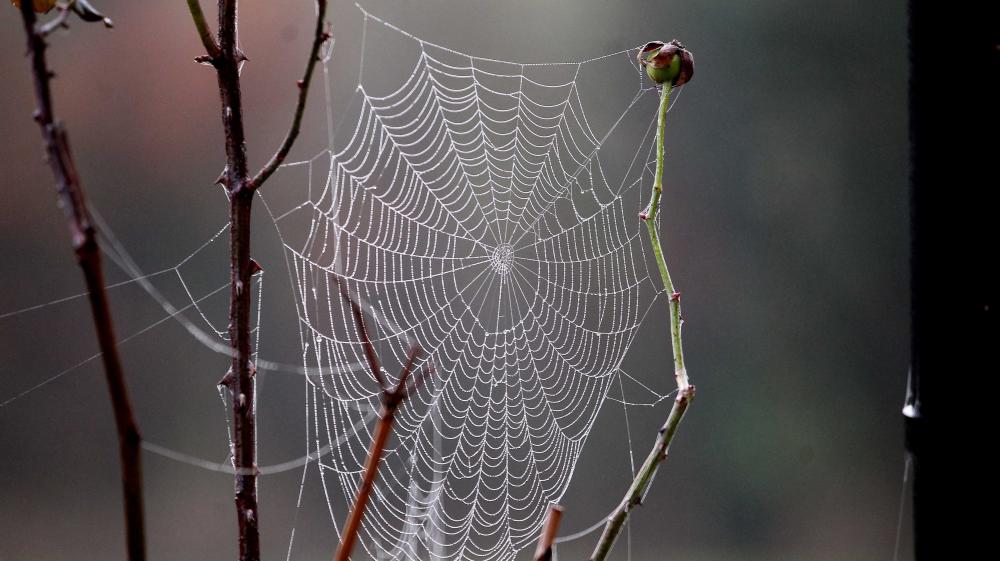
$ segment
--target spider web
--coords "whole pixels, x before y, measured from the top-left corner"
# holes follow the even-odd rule
[[[635,49],[573,63],[523,64],[475,56],[430,43],[364,11],[364,38],[374,24],[397,35],[380,41],[377,53],[406,51],[416,55],[403,81],[383,94],[367,84],[364,69],[367,41],[363,39],[361,69],[347,122],[354,125],[344,142],[330,126],[330,147],[308,161],[287,165],[308,167],[308,200],[276,218],[290,265],[301,328],[304,368],[310,372],[307,410],[312,456],[330,450],[317,463],[332,522],[339,532],[334,494],[350,505],[357,492],[372,436],[369,422],[381,401],[346,302],[340,297],[338,277],[366,308],[387,381],[394,384],[412,344],[423,350],[416,364],[432,366],[433,374],[401,407],[359,539],[372,558],[507,560],[535,539],[548,504],[561,500],[600,408],[620,374],[621,364],[648,307],[649,279],[634,202],[622,194],[641,182],[650,154],[638,166],[639,151],[620,181],[610,181],[600,157],[606,141],[647,90],[639,76],[634,97],[601,135],[589,123],[578,81],[593,65],[632,62]]]

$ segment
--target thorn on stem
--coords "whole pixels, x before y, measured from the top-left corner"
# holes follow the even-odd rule
[[[222,171],[214,183],[220,185],[224,187],[228,187],[229,183],[228,173],[229,171],[228,163]]]
[[[681,297],[681,293],[677,291],[676,291],[671,294],[670,299],[671,302],[679,302]]]
[[[235,375],[232,369],[229,369],[225,375],[221,378],[217,384],[218,387],[225,387],[231,390],[232,386],[235,381]]]
[[[296,80],[296,86],[300,89],[302,89],[303,88],[305,84],[304,80],[298,79],[300,80]]]
[[[252,276],[263,271],[263,269],[257,261],[252,258],[251,257],[249,267],[249,276]]]
[[[194,57],[194,61],[199,64],[210,65],[214,66],[215,60],[211,55],[205,54]]]
[[[647,211],[643,211],[638,214],[639,218],[643,221],[647,221],[649,217],[648,213]]]

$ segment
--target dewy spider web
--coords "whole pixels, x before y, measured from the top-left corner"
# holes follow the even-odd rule
[[[631,166],[620,183],[610,183],[600,160],[602,145],[647,90],[640,79],[634,97],[602,136],[589,123],[577,83],[582,71],[600,61],[631,62],[635,49],[575,63],[523,64],[478,57],[429,43],[364,11],[364,37],[373,22],[394,31],[416,56],[402,83],[384,95],[371,92],[364,75],[365,40],[349,138],[337,147],[331,130],[329,149],[307,162],[309,179],[309,200],[276,218],[290,264],[301,326],[305,369],[321,373],[309,378],[310,454],[331,450],[317,464],[334,526],[340,522],[329,495],[336,487],[348,506],[356,495],[371,436],[367,423],[381,396],[365,365],[364,351],[335,277],[365,304],[390,384],[412,343],[424,350],[418,363],[432,364],[434,375],[403,404],[361,534],[363,548],[374,558],[506,560],[535,539],[548,503],[561,499],[600,407],[619,376],[621,363],[647,308],[641,289],[649,283],[635,209],[621,194],[642,181],[644,165]],[[379,46],[380,52],[396,52],[396,44]]]
[[[328,148],[308,160],[283,165],[275,180],[305,169],[307,195],[286,209],[273,208],[264,191],[257,193],[283,244],[299,322],[302,362],[298,366],[254,356],[258,372],[303,374],[307,392],[308,448],[301,457],[260,467],[262,476],[302,468],[299,506],[312,465],[316,465],[334,531],[356,492],[380,398],[333,276],[340,276],[365,305],[387,376],[392,381],[411,342],[420,345],[435,374],[403,404],[359,542],[373,558],[505,560],[535,540],[547,503],[561,500],[603,401],[618,401],[624,409],[631,462],[628,407],[657,404],[667,397],[622,370],[622,362],[643,319],[662,290],[649,275],[638,214],[653,170],[653,91],[633,62],[636,48],[569,64],[523,64],[470,55],[424,41],[362,10],[364,38],[378,30],[414,55],[402,77],[383,94],[366,74],[364,44],[357,89],[336,127],[333,118],[329,49],[323,59]],[[215,287],[193,286],[188,271],[205,250],[221,243],[225,227],[175,265],[144,274],[97,213],[104,252],[131,279],[114,285],[140,284],[166,315],[121,339],[124,344],[175,318],[199,344],[228,356],[224,321],[201,308],[208,299],[225,296],[225,277]],[[581,93],[583,77],[603,74],[624,67],[635,88],[597,133],[583,104],[606,94],[600,86]],[[143,441],[146,451],[208,470],[232,471],[231,461],[207,460],[155,442]],[[100,357],[96,354],[0,402],[1,408]],[[175,278],[189,302],[175,306],[152,282]],[[0,314],[2,320],[86,296],[82,294]],[[626,119],[646,135],[609,139]],[[626,166],[610,180],[601,154]],[[604,524],[599,518],[590,527],[557,540],[562,543],[586,535]],[[652,402],[627,397],[625,383],[653,397]],[[264,274],[254,277],[259,314]],[[293,558],[294,522],[287,557]]]

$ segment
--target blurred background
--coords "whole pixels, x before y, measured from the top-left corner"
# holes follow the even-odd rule
[[[905,13],[903,3],[762,0],[757,2],[443,1],[398,2],[367,0],[363,7],[422,38],[471,54],[528,62],[581,60],[634,47],[649,40],[680,38],[695,55],[696,73],[669,116],[664,241],[676,282],[684,294],[686,356],[699,394],[651,491],[612,555],[612,559],[783,559],[810,560],[892,559],[898,537],[901,559],[910,558],[908,522],[897,535],[904,467],[900,415],[908,358]],[[124,554],[115,434],[99,360],[77,365],[97,352],[86,301],[76,297],[83,288],[32,116],[33,102],[18,12],[0,8],[0,195],[0,560],[120,559]],[[88,198],[144,273],[175,304],[190,303],[177,274],[203,295],[227,282],[224,237],[175,270],[176,266],[225,226],[228,205],[214,181],[224,160],[215,73],[191,61],[201,50],[184,1],[132,2],[103,0],[97,4],[116,22],[114,31],[80,23],[50,39],[57,115],[66,122]],[[226,459],[226,415],[215,387],[228,361],[199,344],[134,282],[110,292],[141,431],[151,441],[214,462]],[[240,43],[250,59],[242,75],[250,158],[256,168],[270,155],[286,131],[313,24],[312,1],[242,1]],[[231,477],[146,453],[144,461],[150,559],[224,559],[236,555]],[[615,506],[631,478],[622,407],[608,402],[598,418],[565,498],[564,535],[589,526]],[[265,559],[285,558],[293,526],[297,531],[292,559],[329,559],[337,542],[319,486],[309,487],[297,509],[298,469],[260,480],[262,540]],[[279,245],[259,204],[255,251],[267,268],[260,354],[288,364],[301,363],[296,322]],[[274,464],[303,454],[305,403],[302,378],[274,373],[260,378],[260,463]],[[352,2],[332,1],[330,19],[337,42],[329,68],[331,112],[345,112],[357,81],[363,16]],[[626,367],[667,393],[665,322],[651,314],[628,355]],[[326,147],[326,100],[317,86],[293,160],[306,159]],[[666,401],[654,408],[629,408],[631,446],[637,459],[644,457],[669,407]],[[631,98],[634,88],[618,92],[580,90],[596,121],[609,122]],[[274,186],[303,182],[285,173],[265,195],[279,208],[290,208],[302,193]],[[593,535],[559,547],[561,559],[586,558],[597,537]],[[224,330],[225,294],[204,300],[202,312]],[[125,273],[107,261],[109,283],[129,280]],[[637,109],[654,117],[655,98],[647,97]],[[379,59],[368,53],[365,73],[377,72]],[[374,76],[389,85],[403,76]]]

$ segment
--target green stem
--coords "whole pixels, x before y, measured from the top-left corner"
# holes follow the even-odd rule
[[[666,115],[672,90],[670,84],[664,84],[660,98],[658,114],[657,143],[657,158],[655,178],[649,205],[642,215],[647,227],[653,252],[658,268],[665,292],[668,296],[667,302],[670,319],[670,330],[675,374],[679,391],[685,389],[689,384],[684,361],[681,330],[682,324],[680,293],[676,291],[664,257],[657,229],[656,218],[663,189],[664,151]]]
[[[210,59],[213,60],[219,56],[220,52],[219,46],[212,32],[209,27],[204,14],[200,5],[199,0],[187,0],[187,4],[200,39]]]
[[[675,374],[678,392],[664,425],[659,430],[652,449],[635,476],[621,503],[609,517],[603,532],[590,558],[591,561],[603,561],[611,550],[633,508],[640,505],[660,465],[667,457],[667,452],[678,427],[695,395],[695,387],[690,385],[684,364],[681,334],[681,323],[680,294],[676,291],[664,258],[655,221],[663,186],[665,120],[672,88],[670,84],[664,84],[659,103],[657,138],[657,161],[655,178],[649,206],[640,216],[646,223],[654,255],[665,291],[668,295],[668,307]]]
[[[666,421],[659,431],[653,447],[639,470],[620,504],[610,516],[603,532],[589,561],[604,561],[611,550],[632,509],[640,505],[661,463],[666,460],[669,447],[677,428],[694,396],[694,386],[689,386],[679,392]]]

